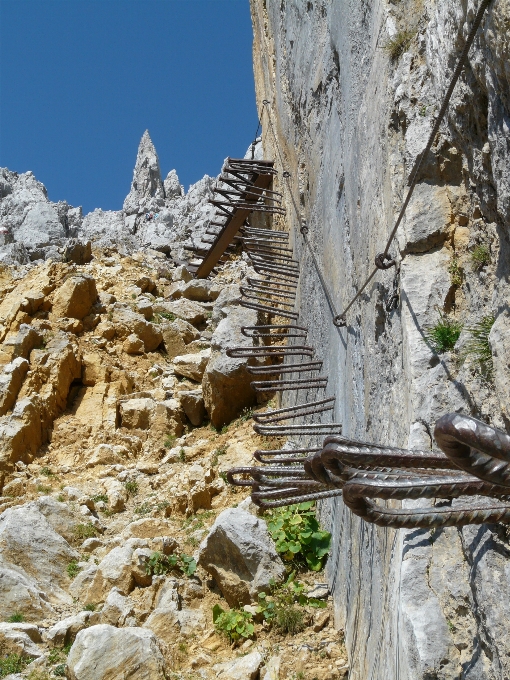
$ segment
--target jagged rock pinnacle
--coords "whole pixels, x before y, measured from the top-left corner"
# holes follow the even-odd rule
[[[130,192],[124,202],[123,210],[127,215],[137,213],[146,209],[151,199],[159,199],[163,202],[165,194],[160,171],[159,160],[148,130],[146,130],[143,135],[140,142],[137,155]]]

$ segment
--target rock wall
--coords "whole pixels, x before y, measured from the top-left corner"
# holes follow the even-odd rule
[[[489,7],[452,100],[391,251],[400,263],[400,277],[395,281],[395,268],[377,274],[347,316],[347,328],[337,329],[309,253],[299,232],[299,219],[307,220],[311,242],[338,312],[342,310],[372,268],[375,255],[383,250],[401,204],[415,160],[424,147],[478,5],[471,0],[402,0],[389,3],[379,0],[251,0],[254,35],[254,67],[258,107],[261,112],[265,157],[275,159],[288,216],[277,226],[290,230],[300,266],[299,317],[310,328],[309,344],[321,348],[329,377],[328,392],[337,396],[335,420],[343,423],[343,433],[365,440],[417,448],[435,448],[432,433],[436,418],[449,411],[465,412],[508,430],[510,402],[509,308],[510,186],[508,132],[510,117],[509,27],[510,2],[494,0]],[[345,629],[352,680],[463,678],[480,680],[510,677],[509,542],[506,528],[498,525],[433,531],[396,531],[370,526],[356,519],[339,500],[321,509],[335,539],[328,573],[335,595],[337,626]],[[492,379],[472,354],[462,361],[462,349],[469,348],[471,326],[495,316],[489,339],[495,369]],[[455,350],[436,354],[426,336],[442,314],[464,325]],[[395,282],[399,293],[398,306],[388,305]],[[475,261],[473,253],[484,254],[485,265]]]

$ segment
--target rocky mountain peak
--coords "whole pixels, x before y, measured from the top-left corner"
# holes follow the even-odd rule
[[[123,210],[128,215],[137,213],[164,204],[165,192],[161,176],[158,156],[148,130],[146,130],[143,135],[139,144],[136,162],[133,174],[133,178],[130,192],[124,202]]]

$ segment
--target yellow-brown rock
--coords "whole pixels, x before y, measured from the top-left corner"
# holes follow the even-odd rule
[[[64,317],[70,317],[78,319],[82,319],[89,314],[93,305],[96,301],[98,296],[94,277],[81,275],[71,277],[59,288],[54,297],[52,311],[55,318]]]

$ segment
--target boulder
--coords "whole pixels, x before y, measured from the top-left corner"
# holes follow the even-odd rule
[[[29,367],[29,362],[24,358],[18,357],[11,363],[5,365],[0,377],[0,416],[5,415],[14,405]]]
[[[108,508],[110,512],[116,513],[124,511],[129,495],[124,485],[119,480],[107,478],[103,483],[108,497]]]
[[[142,538],[140,539],[168,536],[172,533],[172,525],[167,519],[147,517],[130,523],[125,528],[122,535],[128,538]]]
[[[254,651],[242,657],[214,665],[213,669],[215,676],[219,680],[254,680],[259,677],[259,672],[263,662],[263,658],[260,652]]]
[[[192,390],[179,392],[178,396],[185,414],[194,426],[200,426],[202,423],[206,415],[206,411],[202,391],[203,390]]]
[[[72,541],[75,535],[75,529],[77,522],[76,518],[70,507],[66,504],[58,501],[51,496],[42,496],[42,497],[30,503],[24,507],[33,508],[43,515],[54,531],[64,537],[68,542]]]
[[[127,305],[120,303],[114,303],[112,317],[112,322],[115,327],[116,336],[120,339],[126,338],[132,334],[136,335],[143,343],[145,352],[152,352],[161,344],[163,337],[161,332],[158,326],[147,321],[142,315],[135,312]]]
[[[207,317],[207,310],[199,303],[191,300],[181,299],[182,300],[173,301],[157,302],[154,306],[154,311],[158,313],[170,314],[177,318],[183,319],[193,325],[196,326],[203,324]]]
[[[188,354],[174,357],[174,372],[179,375],[189,378],[197,382],[201,381],[211,354],[210,348],[199,351],[201,352],[194,354]]]
[[[101,611],[101,623],[108,624],[114,626],[120,626],[124,625],[128,617],[134,615],[134,605],[132,601],[129,597],[122,595],[118,589],[114,587],[110,592]]]
[[[158,641],[150,630],[134,627],[118,628],[105,624],[100,624],[86,629],[79,632],[68,656],[66,672],[68,680],[118,680],[125,677],[131,680],[167,680],[165,662]]]
[[[212,321],[216,324],[218,323],[227,316],[232,306],[237,306],[242,298],[240,286],[236,284],[228,284],[223,287],[214,304],[212,315]]]
[[[145,348],[143,341],[135,334],[130,334],[125,340],[123,344],[123,351],[131,355],[135,355],[144,354]]]
[[[85,604],[91,603],[96,604],[100,602],[104,602],[112,588],[116,587],[121,594],[128,595],[134,587],[134,579],[132,562],[135,549],[141,547],[146,547],[146,542],[138,539],[130,539],[120,546],[113,548],[103,559],[99,564],[85,595],[84,600]]]
[[[221,287],[212,281],[205,279],[193,279],[183,285],[181,289],[181,293],[182,297],[192,300],[202,302],[209,302],[217,299],[221,291]]]
[[[136,303],[136,308],[138,312],[147,320],[152,319],[154,313],[152,304],[149,299],[144,297],[140,297]]]
[[[78,265],[83,265],[89,263],[92,258],[92,254],[91,241],[89,240],[83,242],[74,238],[68,240],[67,244],[64,247],[62,255],[64,262],[72,262]]]
[[[174,271],[171,279],[175,282],[180,281],[188,282],[192,280],[193,276],[190,272],[185,265],[179,265]]]
[[[256,598],[258,593],[268,589],[272,581],[277,582],[281,581],[285,574],[285,568],[275,549],[274,544],[268,533],[266,523],[262,520],[238,508],[224,510],[217,518],[208,535],[200,545],[198,564],[212,575],[230,606],[237,606],[241,604],[248,604]]]
[[[72,601],[65,591],[69,583],[66,568],[69,563],[78,559],[79,555],[55,529],[33,502],[22,506],[7,509],[0,517],[0,562],[36,583],[38,588],[44,591],[49,602],[57,604],[68,604]],[[0,606],[11,599],[11,595],[0,592]],[[23,610],[16,606],[16,610],[24,614]]]
[[[53,302],[52,312],[55,317],[69,317],[81,320],[90,313],[92,306],[96,301],[98,296],[94,277],[81,275],[68,278],[55,294]]]
[[[23,657],[36,658],[42,655],[42,651],[37,647],[37,643],[42,643],[42,639],[39,630],[35,625],[27,623],[0,623],[0,648],[2,656],[10,654],[15,654]]]
[[[186,345],[194,340],[200,338],[200,333],[190,324],[182,319],[176,319],[174,322],[166,323],[160,326],[166,351],[169,358],[172,359],[176,356],[186,354]]]
[[[126,462],[125,454],[127,451],[126,447],[114,446],[107,444],[101,444],[95,448],[91,455],[87,459],[85,463],[86,467],[94,467],[98,465],[109,465],[122,464]]]
[[[251,387],[253,376],[247,372],[247,359],[238,358],[231,358],[226,355],[226,349],[237,346],[252,346],[252,341],[241,334],[240,327],[245,326],[252,326],[256,324],[257,314],[252,310],[231,306],[227,316],[220,321],[211,339],[211,355],[203,377],[202,386],[205,405],[213,427],[220,428],[227,424],[239,415],[243,409],[254,404],[256,400],[256,394]]]
[[[183,429],[183,424],[181,416],[181,410],[179,402],[174,399],[169,399],[161,402],[157,402],[149,397],[142,397],[120,401],[119,410],[121,420],[121,426],[130,429],[135,429],[150,430],[151,434],[154,438],[160,437],[169,434],[177,436],[181,436]]]
[[[157,608],[151,613],[144,626],[152,631],[163,641],[170,644],[175,640],[176,632],[184,636],[194,636],[204,632],[206,625],[206,621],[203,611],[199,609],[184,609],[177,611],[173,608]]]
[[[38,585],[36,581],[22,570],[14,566],[0,563],[0,616],[4,619],[17,612],[21,612],[26,620],[37,622],[55,613],[45,594]]]
[[[87,627],[91,615],[91,611],[82,611],[75,615],[64,619],[58,622],[49,629],[45,636],[46,641],[53,647],[62,647],[70,642],[74,639],[78,632]]]
[[[87,352],[82,355],[82,381],[85,386],[93,386],[97,383],[104,383],[108,382],[110,370],[108,364],[104,362],[104,357],[97,352]]]
[[[21,324],[17,333],[8,336],[0,346],[0,364],[7,364],[18,357],[28,359],[31,351],[42,344],[42,337],[33,326],[26,324]]]
[[[119,409],[122,427],[130,429],[140,429],[145,430],[149,429],[151,423],[151,419],[156,403],[152,398],[138,398],[121,402]]]

